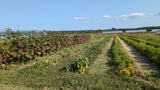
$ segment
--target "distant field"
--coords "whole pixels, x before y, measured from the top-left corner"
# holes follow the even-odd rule
[[[0,90],[33,90],[37,89],[52,90],[61,89],[76,90],[74,89],[83,90],[87,90],[85,89],[94,90],[110,90],[114,89],[121,90],[131,89],[136,90],[151,90],[160,89],[160,75],[159,71],[160,67],[160,36],[155,33],[151,32],[135,33],[103,34],[99,33],[91,34],[67,34],[48,32],[47,36],[42,37],[38,37],[35,35],[27,37],[20,37],[20,34],[16,34],[14,37],[6,38],[0,38],[1,42],[0,43]]]

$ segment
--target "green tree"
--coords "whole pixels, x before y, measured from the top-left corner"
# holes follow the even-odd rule
[[[126,32],[126,30],[121,30],[124,32]]]
[[[146,29],[147,32],[151,32],[152,30],[152,28],[150,27]]]
[[[95,32],[99,33],[103,33],[103,30],[101,29],[99,29]]]
[[[113,26],[112,31],[116,31],[115,26],[114,28]]]

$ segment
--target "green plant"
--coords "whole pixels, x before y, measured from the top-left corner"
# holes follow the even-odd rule
[[[99,39],[94,38],[94,39],[88,42],[81,44],[77,45],[67,48],[63,48],[63,49],[59,51],[58,50],[56,54],[54,53],[51,54],[51,56],[47,55],[46,57],[48,58],[40,60],[33,66],[36,68],[41,68],[45,67],[43,66],[46,62],[47,59],[50,63],[46,65],[49,65],[47,66],[54,64],[52,63],[57,63],[63,59],[64,58],[76,53],[80,51],[88,48],[88,49],[92,47],[94,47],[92,46],[96,44],[94,43],[97,43],[105,39],[103,38],[105,37],[101,37],[100,35]],[[89,57],[91,60],[90,56]]]
[[[70,65],[70,71],[75,71],[73,72],[79,71],[77,72],[83,73],[87,70],[85,69],[90,67],[89,66],[95,61],[99,54],[101,54],[102,49],[106,43],[108,41],[112,38],[111,37],[107,37],[102,39],[90,48],[89,47],[89,51],[81,57],[76,60],[76,62]]]
[[[0,48],[1,62],[2,63],[6,62],[5,63],[5,64],[10,63],[7,61],[16,62],[18,61],[19,63],[21,62],[26,63],[30,60],[34,60],[37,56],[44,56],[50,54],[52,52],[56,53],[57,52],[64,48],[67,48],[76,45],[84,43],[88,41],[90,41],[91,37],[92,36],[84,34],[78,35],[74,35],[74,37],[72,37],[68,35],[62,34],[58,34],[50,31],[48,34],[48,35],[45,36],[41,34],[43,36],[37,36],[37,33],[33,31],[32,30],[32,35],[28,35],[27,37],[22,37],[20,31],[17,31],[17,34],[10,38],[5,38],[1,40],[0,45],[1,46]],[[62,52],[61,51],[62,57],[70,55],[71,54],[69,54]]]
[[[117,37],[115,37],[114,42],[114,44],[112,50],[114,58],[113,59],[113,63],[116,68],[118,71],[119,72],[121,73],[119,74],[123,73],[121,74],[125,74],[129,76],[132,74],[132,70],[130,73],[130,71],[128,71],[132,69],[128,67],[135,67],[135,63],[132,59],[128,58],[128,57],[124,51],[123,52],[121,44]]]
[[[146,45],[148,44],[141,42],[143,43],[135,41],[127,37],[123,36],[121,36],[121,38],[128,42],[128,43],[132,45],[136,48],[142,53],[149,57],[149,59],[153,62],[158,66],[160,65],[160,48],[157,48],[152,45]]]

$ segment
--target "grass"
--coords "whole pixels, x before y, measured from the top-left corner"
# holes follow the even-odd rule
[[[102,54],[98,56],[98,58],[96,60],[90,68],[90,73],[105,73],[110,67],[108,65],[108,61],[112,59],[112,58],[108,56],[111,52],[110,50],[112,46],[113,41],[113,37],[109,42],[108,41],[102,51]]]
[[[13,89],[17,90],[16,89],[22,90],[21,89],[25,90],[34,89],[32,90],[38,89],[59,90],[59,89],[63,90],[64,89],[73,90],[77,89],[78,90],[87,90],[85,89],[92,90],[110,90],[115,89],[122,90],[131,89],[135,90],[146,89],[156,89],[153,86],[142,81],[137,80],[133,78],[120,76],[115,72],[117,72],[115,66],[112,65],[112,61],[113,57],[112,58],[112,53],[107,53],[105,52],[101,53],[112,59],[108,61],[108,64],[110,68],[103,73],[90,73],[90,71],[85,73],[81,74],[77,72],[67,72],[64,68],[74,63],[76,59],[90,51],[87,49],[84,50],[78,53],[63,59],[60,63],[55,66],[51,65],[47,68],[44,69],[40,68],[35,68],[32,66],[26,67],[19,70],[13,71],[15,72],[7,71],[0,71],[0,88],[3,90],[7,89],[11,90]],[[111,52],[110,48],[108,52]],[[95,68],[97,67],[99,66],[95,66]],[[90,69],[88,70],[93,70],[91,69]]]
[[[120,35],[128,36],[132,37],[139,38],[150,41],[159,42],[160,42],[160,35],[158,35],[154,32],[144,32],[146,33],[142,32],[144,33],[140,32],[142,33],[138,32],[140,33],[123,33]]]
[[[115,37],[114,42],[114,44],[112,50],[114,58],[113,59],[113,64],[116,68],[117,67],[118,70],[122,70],[128,67],[136,68],[135,67],[135,61],[134,61],[128,57],[126,53],[122,50],[122,46],[120,41],[119,41],[117,37]]]
[[[1,84],[0,87],[1,90],[35,90],[33,88],[29,88],[21,86],[9,85],[5,85]]]
[[[146,60],[145,59],[146,62],[145,63],[143,62],[145,64],[150,65],[146,67],[146,69],[148,72],[146,73],[149,73],[144,75],[140,74],[143,72],[140,72],[139,76],[136,77],[136,81],[137,79],[142,81],[146,83],[155,87],[160,88],[159,83],[160,85],[160,81],[159,77],[160,77],[158,69],[157,71],[155,66],[156,66],[153,62],[151,65],[151,62],[150,62]],[[132,43],[131,42],[131,46],[133,44],[133,46],[137,45],[137,47],[141,47],[138,49],[145,48],[144,46],[142,47],[139,43],[141,42],[137,43],[137,41],[135,45],[134,44],[136,42]],[[154,49],[150,48],[152,52],[153,50],[154,52]],[[154,70],[151,72],[149,71]],[[148,50],[147,54],[149,52]],[[152,53],[151,53],[150,54],[154,54]],[[152,56],[154,55],[150,55]],[[129,43],[130,45],[130,42]]]

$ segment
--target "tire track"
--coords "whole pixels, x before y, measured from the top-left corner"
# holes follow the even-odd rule
[[[151,63],[148,58],[139,52],[138,50],[131,46],[120,38],[118,36],[118,38],[122,45],[124,51],[127,53],[130,58],[136,61],[136,65],[138,70],[138,72],[140,72],[142,76],[146,76],[150,75],[154,73],[158,73],[158,69],[157,71],[156,68],[154,66],[150,65]]]

